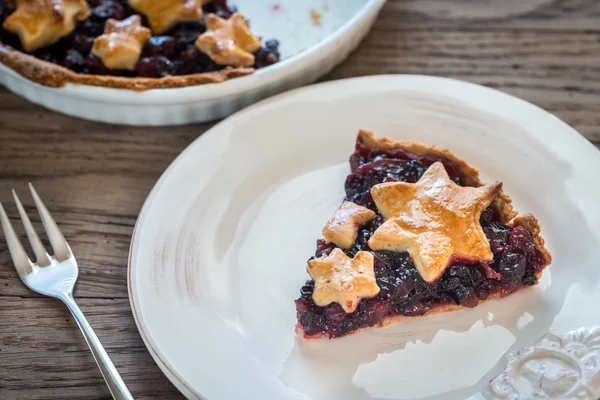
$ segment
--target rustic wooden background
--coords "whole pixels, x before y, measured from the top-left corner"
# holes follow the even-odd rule
[[[165,168],[189,144],[212,125],[206,124],[173,128],[137,128],[110,126],[73,119],[38,107],[0,88],[0,198],[12,219],[19,220],[9,192],[13,187],[19,192],[30,214],[36,215],[26,188],[27,181],[33,182],[70,241],[81,268],[76,294],[80,305],[136,398],[182,398],[155,364],[141,340],[131,315],[126,284],[127,256],[133,227],[144,199]],[[570,124],[595,144],[600,147],[600,0],[390,0],[368,37],[353,54],[325,80],[384,73],[401,73],[439,75],[475,82],[513,94],[545,108]],[[23,286],[14,270],[4,241],[0,239],[0,399],[109,399],[109,394],[81,335],[66,309],[54,300],[39,297]]]

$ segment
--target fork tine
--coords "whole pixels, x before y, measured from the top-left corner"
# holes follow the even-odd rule
[[[54,256],[57,260],[62,261],[66,260],[71,255],[65,239],[54,220],[31,183],[28,184],[39,214],[54,252]]]
[[[16,269],[22,279],[29,273],[33,271],[33,266],[19,240],[11,224],[1,203],[0,204],[0,221],[11,256]]]
[[[36,256],[36,263],[41,266],[46,266],[51,264],[49,257],[42,243],[34,229],[14,189],[13,192],[13,196],[16,204],[28,238]]]

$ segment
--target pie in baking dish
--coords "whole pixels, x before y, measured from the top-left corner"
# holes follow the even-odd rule
[[[73,83],[141,90],[168,87],[180,87],[221,81],[250,74],[279,61],[278,40],[263,41],[252,33],[248,20],[224,0],[4,0],[0,4],[0,62],[29,79],[47,86],[58,87]]]

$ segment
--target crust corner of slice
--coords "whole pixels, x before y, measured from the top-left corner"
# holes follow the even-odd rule
[[[507,225],[513,228],[518,226],[522,226],[528,230],[532,234],[534,242],[537,248],[543,255],[545,260],[545,264],[544,268],[550,264],[552,260],[552,256],[545,246],[545,241],[541,234],[541,228],[538,220],[533,214],[527,213],[526,214],[518,215],[513,218]]]

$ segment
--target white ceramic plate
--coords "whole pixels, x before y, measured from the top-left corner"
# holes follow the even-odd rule
[[[305,88],[272,98],[230,117],[199,138],[168,168],[147,199],[137,223],[130,254],[129,275],[130,298],[138,327],[153,357],[168,377],[188,398],[225,399],[460,399],[483,396],[491,378],[499,374],[506,365],[505,352],[528,345],[550,330],[563,332],[600,323],[600,215],[599,152],[568,125],[534,105],[491,89],[449,79],[415,76],[382,76],[339,81]],[[335,340],[305,341],[294,336],[295,300],[306,277],[305,262],[313,252],[322,227],[343,198],[349,158],[359,127],[396,139],[416,140],[448,148],[481,170],[484,179],[502,179],[519,212],[533,212],[539,219],[554,261],[537,287],[467,310],[424,318]]]
[[[277,38],[281,44],[282,62],[258,71],[253,75],[228,81],[223,83],[172,89],[161,89],[138,92],[128,90],[70,84],[62,88],[50,88],[36,84],[22,77],[0,63],[0,84],[33,102],[53,110],[77,117],[104,122],[134,125],[173,125],[212,120],[224,117],[254,102],[280,92],[311,83],[326,74],[344,59],[354,50],[373,24],[385,0],[230,0],[231,4],[237,5],[241,12],[251,20],[253,32],[266,39]],[[322,15],[320,26],[315,26],[311,18],[311,9]]]

